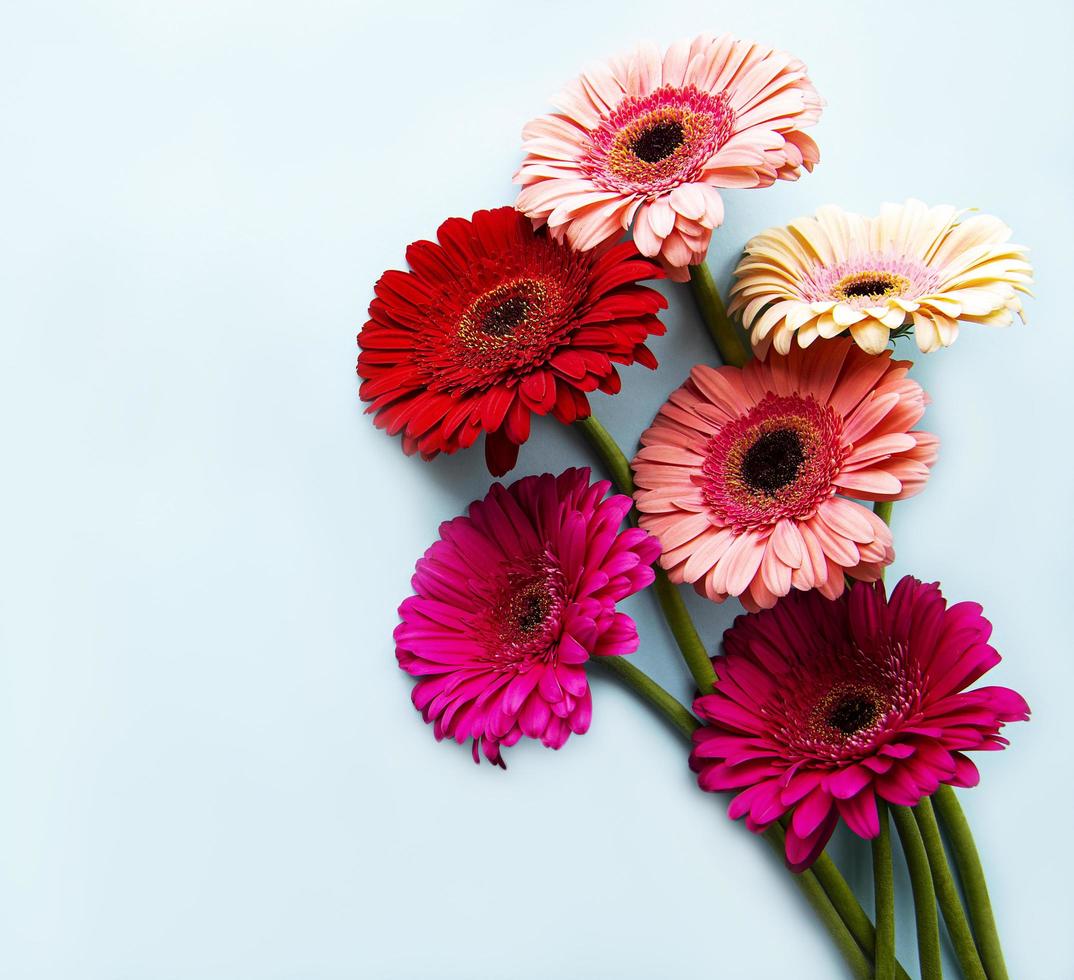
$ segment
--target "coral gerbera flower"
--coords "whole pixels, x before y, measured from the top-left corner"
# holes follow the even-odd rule
[[[493,475],[501,475],[515,466],[519,445],[528,439],[531,414],[551,414],[566,424],[589,415],[587,391],[618,392],[621,383],[614,365],[638,362],[655,369],[656,361],[644,343],[649,336],[665,332],[655,313],[667,304],[656,290],[638,283],[663,274],[628,243],[597,253],[579,253],[539,232],[511,207],[474,213],[471,221],[451,217],[438,228],[438,243],[418,241],[406,250],[411,272],[387,271],[377,283],[367,322],[358,336],[360,391],[378,425],[393,435],[401,433],[404,451],[428,458],[471,446],[484,431],[486,460]]]
[[[724,655],[713,659],[718,676],[714,693],[696,699],[693,710],[705,724],[695,733],[691,763],[703,790],[737,792],[728,809],[733,820],[745,816],[748,829],[760,833],[788,812],[786,859],[796,872],[809,867],[826,845],[840,816],[857,835],[870,839],[879,833],[877,799],[911,807],[943,785],[975,786],[980,776],[966,751],[1002,749],[1008,741],[998,733],[1005,723],[1029,719],[1029,707],[1019,694],[1002,686],[965,690],[1002,659],[988,643],[991,627],[976,603],[965,602],[948,607],[938,586],[906,576],[887,598],[883,585],[856,585],[838,601],[827,600],[816,593],[790,595],[771,610],[740,617],[724,637]]]
[[[591,720],[591,697],[583,664],[592,656],[630,655],[639,644],[632,618],[615,610],[616,602],[647,587],[655,577],[651,566],[659,552],[659,542],[640,529],[619,530],[632,501],[621,494],[604,499],[611,485],[605,480],[590,485],[588,469],[570,469],[558,476],[525,477],[506,488],[496,483],[483,500],[472,503],[467,514],[441,525],[439,538],[419,561],[412,582],[415,593],[400,605],[401,624],[394,630],[400,668],[419,679],[411,698],[439,739],[450,737],[461,743],[472,737],[475,763],[480,749],[491,762],[503,766],[500,749],[514,744],[524,735],[559,749],[571,733],[585,733]]]
[[[792,589],[817,589],[832,599],[844,590],[844,573],[870,582],[894,559],[890,530],[870,509],[838,495],[845,494],[867,500],[896,500],[920,491],[936,454],[936,437],[911,429],[923,414],[926,398],[920,386],[906,376],[911,362],[868,356],[846,339],[751,362],[743,368],[695,366],[687,383],[673,393],[641,440],[642,446],[633,463],[641,525],[659,537],[663,548],[661,563],[673,581],[691,583],[699,593],[718,602],[737,595],[748,609],[767,608]]]
[[[591,67],[554,100],[558,113],[533,119],[523,130],[525,158],[514,180],[524,186],[515,205],[536,221],[547,223],[553,235],[583,249],[617,238],[634,222],[634,240],[643,254],[660,258],[674,280],[688,279],[687,266],[704,260],[713,229],[723,222],[723,206],[718,187],[765,187],[780,179],[797,179],[803,166],[810,171],[819,158],[819,150],[801,130],[817,121],[823,104],[800,61],[785,53],[727,36],[705,35],[673,44],[663,56],[653,44],[641,45],[633,54]]]
[[[1032,271],[1024,247],[1008,243],[1012,231],[994,216],[978,215],[962,220],[963,213],[945,205],[930,209],[920,201],[908,200],[904,205],[884,204],[878,217],[865,217],[828,206],[783,228],[771,228],[750,240],[735,273],[728,312],[740,312],[755,348],[762,357],[773,344],[780,353],[787,353],[796,334],[803,348],[819,337],[828,339],[848,330],[856,343],[869,353],[878,353],[886,347],[892,331],[912,327],[919,348],[926,353],[953,344],[961,322],[1008,326],[1017,312],[1024,321],[1019,293],[1028,292]]]

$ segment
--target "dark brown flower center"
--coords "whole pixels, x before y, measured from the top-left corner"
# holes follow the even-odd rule
[[[890,284],[879,278],[867,278],[847,285],[843,290],[844,294],[849,297],[862,297],[883,294],[889,290]]]
[[[550,602],[547,594],[536,591],[528,591],[517,598],[512,604],[512,610],[517,628],[524,634],[532,633],[542,626],[549,612]]]
[[[530,301],[523,296],[512,296],[482,312],[481,331],[489,336],[498,338],[508,336],[521,324],[525,321],[531,307]]]
[[[673,120],[665,120],[656,123],[641,133],[632,143],[630,148],[636,157],[648,163],[655,163],[668,157],[684,143],[684,131],[680,122]]]
[[[509,352],[523,348],[528,344],[540,344],[545,336],[549,312],[549,290],[545,282],[534,278],[520,277],[497,285],[478,296],[460,318],[457,335],[463,346],[486,357],[493,352]]]
[[[741,465],[741,478],[749,488],[771,496],[796,479],[805,460],[805,454],[800,434],[793,429],[783,428],[769,431],[761,435],[744,454]]]
[[[834,287],[834,297],[844,300],[864,299],[879,300],[890,296],[901,295],[910,284],[905,277],[891,272],[875,271],[864,271],[844,276]]]
[[[848,736],[856,734],[871,725],[877,718],[879,712],[876,702],[860,693],[848,693],[833,704],[826,714],[825,720],[829,726]]]
[[[520,657],[542,654],[549,650],[563,606],[562,595],[562,576],[556,569],[540,564],[509,571],[499,600],[491,610],[489,637],[491,650],[496,658],[513,661]]]

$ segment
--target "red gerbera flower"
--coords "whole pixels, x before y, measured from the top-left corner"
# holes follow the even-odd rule
[[[402,437],[404,451],[429,458],[470,446],[484,430],[486,459],[491,474],[500,476],[515,466],[519,445],[528,439],[531,413],[550,414],[567,424],[591,414],[586,393],[596,389],[616,394],[621,383],[613,363],[657,365],[644,341],[665,331],[655,313],[667,305],[661,294],[639,282],[662,274],[628,242],[600,252],[577,252],[533,229],[529,220],[509,207],[475,213],[470,221],[451,217],[437,229],[438,243],[418,241],[406,250],[411,272],[387,271],[377,283],[367,322],[358,337],[360,392],[378,426]]]

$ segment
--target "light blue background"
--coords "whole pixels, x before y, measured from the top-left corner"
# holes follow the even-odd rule
[[[982,759],[983,789],[963,795],[987,863],[1013,976],[1041,980],[1074,975],[1071,882],[1071,440],[1071,12],[1063,3],[602,3],[505,5],[189,2],[41,2],[6,5],[0,21],[0,439],[4,470],[0,493],[0,976],[14,980],[170,980],[174,978],[466,978],[836,977],[842,969],[830,943],[769,851],[692,786],[681,744],[622,689],[597,678],[594,729],[556,754],[530,744],[510,750],[508,773],[472,765],[468,751],[436,743],[413,709],[389,639],[413,564],[445,520],[488,487],[479,451],[424,466],[371,426],[357,406],[353,343],[376,277],[445,217],[512,201],[520,128],[585,62],[654,40],[724,29],[789,49],[804,59],[829,106],[815,132],[824,159],[814,175],[764,191],[731,192],[710,260],[722,284],[748,236],[832,201],[863,212],[910,195],[997,213],[1033,251],[1039,283],[1027,328],[965,330],[957,345],[914,368],[934,399],[926,423],[944,442],[926,494],[895,509],[897,571],[942,580],[950,596],[983,602],[1005,660],[992,677],[1027,694],[1035,719],[1012,729],[1013,749]],[[654,343],[661,371],[625,370],[623,396],[593,403],[624,444],[630,444],[693,363],[713,357],[683,288],[670,288],[669,334]],[[689,687],[648,596],[628,603],[645,640],[636,660],[685,698]],[[538,424],[516,475],[562,468],[586,459],[581,440],[551,424]],[[853,883],[868,893],[867,849],[840,838],[836,854]],[[691,602],[711,644],[735,612]],[[900,907],[901,955],[913,964],[906,903]]]

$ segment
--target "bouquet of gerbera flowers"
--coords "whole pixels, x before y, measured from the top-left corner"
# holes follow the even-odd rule
[[[980,775],[970,753],[1004,748],[1003,726],[1030,714],[1019,693],[977,682],[1000,661],[979,605],[947,602],[938,585],[907,576],[888,589],[883,576],[894,555],[892,503],[925,490],[938,440],[920,428],[928,398],[889,342],[911,332],[923,354],[952,345],[962,324],[1008,324],[1021,310],[1033,270],[999,219],[910,201],[866,218],[831,206],[750,239],[735,273],[727,309],[704,262],[711,237],[724,218],[720,188],[761,188],[813,169],[820,152],[807,133],[824,106],[800,61],[785,53],[725,36],[705,35],[660,51],[651,45],[586,71],[557,97],[556,110],[525,125],[517,204],[444,221],[432,241],[415,242],[405,251],[409,270],[384,273],[359,338],[360,393],[378,425],[425,459],[483,444],[488,470],[498,478],[513,469],[535,413],[581,427],[610,483],[580,467],[495,485],[464,514],[446,522],[418,565],[394,635],[399,666],[414,678],[413,702],[437,737],[471,744],[473,757],[504,767],[504,751],[525,737],[556,749],[592,724],[589,665],[602,664],[684,735],[700,789],[729,795],[728,814],[777,848],[857,977],[907,976],[895,957],[892,825],[901,839],[915,904],[920,974],[941,976],[939,918],[966,977],[1002,979],[1007,974],[978,853],[952,787],[973,787]],[[696,366],[640,435],[640,447],[629,461],[592,414],[587,393],[620,391],[619,366],[658,367],[646,341],[665,332],[659,316],[667,301],[647,283],[662,277],[689,282],[721,362]],[[616,603],[652,587],[696,685],[697,699],[685,707],[626,659],[641,643],[636,626]],[[824,849],[840,821],[871,845],[875,915],[870,918]],[[698,635],[678,589],[686,583],[713,603],[737,598],[746,609],[719,642]]]

